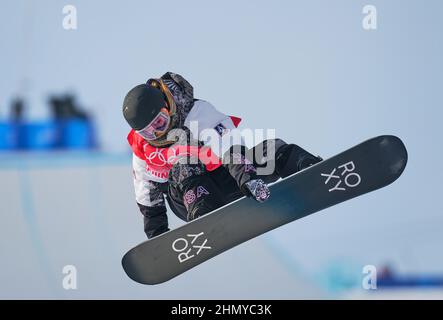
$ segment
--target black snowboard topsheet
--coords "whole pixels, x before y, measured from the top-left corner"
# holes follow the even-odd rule
[[[273,229],[331,206],[388,185],[397,179],[403,171],[407,162],[407,151],[401,140],[394,136],[385,135],[370,139],[315,165],[281,180],[270,186],[271,196],[265,203],[259,203],[252,199],[244,197],[222,207],[185,225],[146,241],[127,252],[122,260],[123,267],[128,276],[135,281],[144,284],[157,284],[168,280],[233,247]]]

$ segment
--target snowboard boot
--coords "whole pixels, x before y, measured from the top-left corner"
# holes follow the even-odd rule
[[[317,156],[317,157],[311,154],[302,148],[294,144],[286,144],[278,149],[276,153],[276,172],[282,179],[290,175],[313,165],[323,160],[321,157]]]

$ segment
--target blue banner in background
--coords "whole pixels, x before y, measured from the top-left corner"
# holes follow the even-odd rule
[[[61,128],[61,144],[62,148],[73,149],[90,149],[96,147],[96,139],[94,126],[92,122],[87,120],[79,119],[74,119],[70,120],[62,121]]]
[[[52,120],[33,122],[0,122],[0,152],[24,150],[35,151],[46,151],[63,149],[66,150],[83,150],[97,148],[96,130],[92,121],[85,119],[70,119],[68,120]]]
[[[18,125],[19,131],[19,148],[22,150],[51,150],[56,148],[59,144],[60,137],[59,126],[57,122],[53,121],[42,121],[38,122],[34,122],[22,123]]]
[[[0,153],[1,151],[5,151],[16,150],[18,147],[18,134],[17,125],[14,123],[4,122],[0,122]]]

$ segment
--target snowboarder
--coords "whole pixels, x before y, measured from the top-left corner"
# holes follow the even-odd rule
[[[165,198],[173,212],[181,219],[188,222],[245,195],[261,202],[266,201],[270,195],[267,184],[295,173],[322,160],[294,144],[289,144],[280,139],[267,139],[250,150],[244,145],[222,145],[220,149],[202,139],[200,133],[204,130],[212,131],[221,141],[224,136],[239,125],[240,119],[236,117],[225,115],[208,102],[194,98],[192,85],[181,76],[168,71],[160,79],[148,79],[147,83],[138,85],[129,91],[123,101],[123,115],[132,129],[127,138],[133,152],[133,170],[136,201],[144,218],[144,231],[149,239],[169,230]],[[270,160],[275,162],[272,174],[260,175],[257,169],[266,166]],[[198,124],[198,129],[193,128],[192,122]]]

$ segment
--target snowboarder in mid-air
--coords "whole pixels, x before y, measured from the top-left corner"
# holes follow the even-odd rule
[[[208,102],[194,98],[192,85],[181,76],[168,71],[160,79],[148,79],[147,83],[138,85],[129,91],[123,101],[123,115],[132,129],[127,138],[133,152],[133,170],[136,201],[144,218],[144,229],[148,239],[169,231],[165,198],[173,212],[181,219],[187,222],[210,212],[245,195],[261,202],[265,201],[271,196],[267,184],[288,176],[323,160],[313,155],[295,144],[289,144],[280,139],[267,139],[250,150],[244,145],[222,143],[223,137],[236,129],[240,121],[237,117],[225,115]],[[200,135],[204,130],[213,132],[212,137],[218,137],[220,143],[209,142]],[[269,161],[273,161],[273,171],[269,174],[261,174],[257,169],[267,166]],[[221,144],[220,148],[212,147]]]

